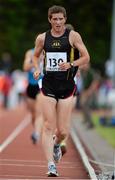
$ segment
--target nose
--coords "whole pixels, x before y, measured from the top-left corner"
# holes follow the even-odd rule
[[[57,23],[59,24],[60,23],[60,19],[57,19]]]

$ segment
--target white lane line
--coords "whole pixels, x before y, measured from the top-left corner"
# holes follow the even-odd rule
[[[29,113],[24,119],[16,128],[15,130],[14,128],[14,130],[8,137],[0,146],[0,153],[15,139],[26,126],[30,123],[31,119],[31,117]]]
[[[48,167],[45,165],[40,165],[42,164],[37,165],[33,164],[22,164],[8,163],[3,163],[5,164],[1,163],[0,165],[1,167],[5,166],[9,166],[22,167],[32,167],[36,168],[34,167],[39,168],[37,167],[42,168]],[[65,169],[77,169],[75,168],[80,169],[82,168],[80,168],[76,165],[67,166],[65,165],[59,165],[56,167],[61,168],[63,167]]]
[[[0,180],[38,180],[39,178],[39,180],[43,180],[50,179],[48,177],[44,178],[42,177],[44,176],[38,176],[40,177],[36,176],[34,179],[32,175],[32,179],[29,178],[27,179],[27,175],[26,178],[22,179],[23,178],[19,179],[16,178],[14,179],[9,178],[11,179],[7,178],[9,179],[3,178],[1,179],[0,177]],[[58,177],[59,180],[74,180],[70,178],[65,178],[67,177],[63,178],[62,177],[60,178]],[[51,180],[57,180],[53,178],[54,179],[51,178]]]
[[[27,175],[25,176],[25,175],[18,175],[16,174],[16,175],[10,175],[10,174],[2,175],[2,177],[9,177],[9,176],[13,178],[16,178],[14,180],[34,180],[34,179],[37,179],[38,180],[39,179],[39,180],[45,180],[46,179],[56,180],[57,178],[54,179],[53,177],[49,178],[45,175],[44,176],[36,176],[35,175],[33,176],[33,175],[32,176],[31,175],[29,176]],[[63,179],[66,179],[66,180],[71,180],[71,178],[70,177],[64,177],[63,175],[62,177],[58,177],[58,179],[63,180]],[[14,179],[8,178],[7,180],[13,180]],[[44,176],[46,176],[45,178]],[[32,179],[29,178],[32,178]],[[6,178],[5,179],[6,180]],[[22,178],[24,178],[22,179]],[[17,178],[18,177],[18,178]],[[20,179],[21,178],[21,179]],[[1,180],[1,179],[0,180]],[[3,179],[2,180],[3,180]]]
[[[0,177],[0,180],[38,180],[38,179],[41,180],[45,180],[50,178],[45,177],[47,178],[43,178],[43,176],[39,177],[41,176],[30,179],[30,178],[27,179],[27,177],[23,179],[22,178],[20,179],[16,179],[18,178],[14,179],[9,178],[11,179],[7,178],[9,179],[3,178],[1,179]],[[58,177],[59,180],[74,180],[70,178],[68,178],[64,177],[66,178],[60,178]],[[57,180],[53,178],[54,179],[51,178],[51,180]],[[32,177],[33,177],[33,176],[32,175]]]
[[[88,158],[84,149],[78,137],[76,131],[75,133],[75,128],[72,128],[71,131],[71,136],[74,143],[80,155],[84,165],[85,165],[85,167],[87,170],[91,179],[96,180],[97,180],[97,178],[95,172],[93,168],[89,162]]]
[[[23,163],[35,163],[40,164],[38,163],[42,164],[44,163],[45,165],[46,163],[46,161],[42,160],[43,161],[37,160],[29,160],[15,159],[0,159],[0,162],[9,162],[14,163],[12,162],[18,163],[22,162]],[[65,164],[68,165],[72,164],[76,164],[76,162],[70,161],[62,161],[61,164]]]

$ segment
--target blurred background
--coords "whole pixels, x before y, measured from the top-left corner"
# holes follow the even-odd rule
[[[37,35],[49,29],[49,24],[47,18],[47,12],[49,7],[53,5],[60,5],[66,8],[68,17],[66,22],[73,25],[76,31],[80,33],[85,44],[89,52],[91,59],[91,67],[98,72],[101,78],[101,82],[98,87],[94,92],[96,92],[96,96],[90,105],[91,110],[102,110],[97,115],[93,114],[93,118],[94,126],[100,129],[100,125],[105,126],[115,126],[115,82],[115,62],[114,64],[115,56],[115,1],[111,0],[87,0],[83,1],[79,0],[52,0],[48,1],[42,0],[0,0],[0,107],[13,107],[17,105],[24,96],[25,90],[27,86],[27,75],[22,69],[25,52],[33,47],[34,47],[35,40]],[[82,78],[78,80],[79,94],[82,94],[83,86],[84,82]],[[112,138],[112,145],[115,146],[115,131],[111,130],[113,131],[110,140],[110,142]],[[79,97],[76,103],[75,101],[75,108],[80,110],[81,106]],[[104,131],[101,127],[101,133],[105,132],[105,128]]]
[[[102,163],[104,170],[110,174],[113,174],[113,168],[115,172],[115,97],[115,0],[0,0],[0,115],[4,114],[3,112],[11,111],[13,115],[17,112],[16,107],[20,112],[20,107],[27,107],[26,91],[29,83],[28,76],[28,72],[24,72],[23,66],[26,50],[33,48],[35,43],[35,40],[38,34],[48,30],[50,26],[49,26],[47,13],[50,6],[55,5],[60,5],[65,7],[67,11],[67,23],[72,24],[75,30],[79,32],[87,48],[90,55],[90,64],[82,70],[76,75],[77,89],[76,95],[74,98],[73,107],[72,122],[83,141],[86,147],[91,150],[92,155],[96,154],[95,163],[100,164]],[[8,121],[12,119],[12,116],[8,117]],[[104,142],[108,143],[103,146]],[[3,126],[1,126],[1,133]],[[111,173],[109,173],[111,169]]]
[[[105,62],[109,59],[110,55],[110,45],[111,35],[112,15],[113,1],[103,0],[98,1],[96,0],[88,0],[84,1],[78,0],[52,0],[48,1],[42,0],[0,0],[0,60],[4,52],[10,53],[12,62],[12,69],[18,68],[22,68],[22,63],[24,56],[25,51],[30,48],[34,46],[34,43],[36,36],[39,32],[43,32],[47,30],[49,26],[47,19],[47,12],[49,7],[55,4],[64,6],[66,8],[68,17],[67,22],[72,24],[75,28],[81,35],[87,47],[91,57],[91,62],[93,66],[100,69],[104,74],[104,66]]]

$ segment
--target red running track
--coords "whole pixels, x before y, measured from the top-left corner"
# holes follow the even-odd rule
[[[33,145],[30,139],[30,136],[32,131],[32,127],[30,117],[24,105],[22,105],[17,107],[13,110],[0,110],[0,179],[2,180],[7,179],[24,179],[28,180],[39,179],[69,179],[67,180],[76,179],[89,179],[89,177],[83,165],[80,157],[72,141],[71,137],[69,138],[68,145],[68,151],[61,161],[57,166],[58,171],[59,173],[59,177],[53,178],[48,178],[46,174],[47,170],[47,165],[46,160],[44,156],[43,150],[41,144],[41,140],[37,145]]]

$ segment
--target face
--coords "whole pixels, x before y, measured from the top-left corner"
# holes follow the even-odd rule
[[[57,14],[52,14],[51,20],[50,18],[49,21],[51,25],[53,30],[57,32],[60,32],[62,29],[63,31],[63,29],[65,26],[66,19],[63,14],[64,13],[55,13]]]

